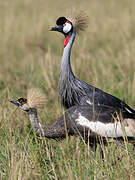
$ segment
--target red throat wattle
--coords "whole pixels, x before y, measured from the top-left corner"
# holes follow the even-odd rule
[[[64,40],[64,47],[66,47],[66,45],[67,45],[69,41],[69,37],[67,35]]]

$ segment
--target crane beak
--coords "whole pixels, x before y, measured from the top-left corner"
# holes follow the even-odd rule
[[[14,100],[7,100],[11,103],[14,104],[19,107],[20,105],[20,103],[18,101]]]
[[[63,26],[62,25],[58,25],[56,26],[51,28],[50,31],[54,31],[63,32]]]

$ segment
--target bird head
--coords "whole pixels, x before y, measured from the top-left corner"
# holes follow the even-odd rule
[[[27,95],[27,99],[25,98],[20,98],[17,100],[9,100],[9,103],[10,101],[13,105],[14,104],[21,109],[26,112],[29,112],[29,110],[34,109],[40,108],[44,106],[42,105],[44,105],[46,101],[46,97],[45,96],[41,90],[36,88],[31,89],[29,90]]]
[[[17,100],[10,100],[8,101],[14,104],[18,107],[24,111],[28,112],[30,108],[27,103],[27,99],[25,98],[20,98]]]
[[[51,28],[51,31],[57,31],[63,33],[65,36],[74,29],[73,28],[72,22],[67,19],[68,18],[63,17],[59,17],[56,22],[56,26]]]
[[[56,31],[60,32],[66,36],[71,32],[73,31],[73,28],[75,32],[79,32],[81,29],[81,31],[85,30],[86,26],[87,28],[88,22],[88,17],[85,12],[81,11],[77,11],[72,9],[68,12],[66,17],[59,17],[56,21],[56,26],[51,28],[51,31]]]

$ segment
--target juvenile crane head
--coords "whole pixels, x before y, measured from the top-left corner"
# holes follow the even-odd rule
[[[31,89],[29,90],[27,95],[27,99],[25,98],[20,98],[17,100],[10,100],[8,101],[14,104],[21,109],[26,112],[27,112],[31,109],[33,109],[42,108],[44,105],[46,101],[46,97],[45,96],[41,90],[36,88]]]
[[[68,37],[69,33],[73,32],[74,31],[76,32],[83,31],[87,28],[88,24],[88,17],[85,12],[81,11],[72,10],[67,13],[68,15],[66,17],[62,16],[64,17],[59,17],[56,21],[56,26],[51,28],[51,31],[57,31],[62,33],[66,37]]]

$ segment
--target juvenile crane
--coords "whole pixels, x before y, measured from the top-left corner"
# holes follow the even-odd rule
[[[61,116],[57,119],[55,123],[49,126],[44,126],[39,122],[38,117],[37,109],[45,104],[46,99],[43,93],[38,89],[32,89],[28,92],[27,99],[23,98],[19,98],[18,100],[10,100],[10,102],[14,104],[27,113],[33,129],[40,136],[42,136],[53,139],[60,138],[62,139],[66,137],[66,135],[78,136],[79,135],[83,137],[86,142],[90,142],[90,146],[92,147],[93,146],[95,142],[99,142],[99,140],[102,136],[104,142],[106,142],[106,137],[111,138],[122,139],[125,135],[130,140],[135,143],[134,139],[135,135],[135,113],[134,115],[125,111],[121,111],[120,109],[102,105],[100,106],[95,106],[94,110],[92,106],[75,106],[70,108]]]
[[[59,17],[56,22],[56,26],[51,28],[51,31],[57,31],[63,34],[64,34],[65,38],[64,43],[64,47],[61,66],[59,81],[58,88],[59,96],[60,94],[61,104],[67,109],[75,105],[99,105],[97,106],[103,105],[110,106],[115,108],[119,108],[132,114],[133,113],[134,115],[135,111],[124,102],[116,97],[88,84],[87,83],[83,81],[78,79],[74,74],[71,67],[70,61],[70,57],[71,49],[75,39],[77,32],[85,30],[88,24],[88,18],[86,14],[82,12],[77,13],[73,11],[69,16],[65,17]]]

